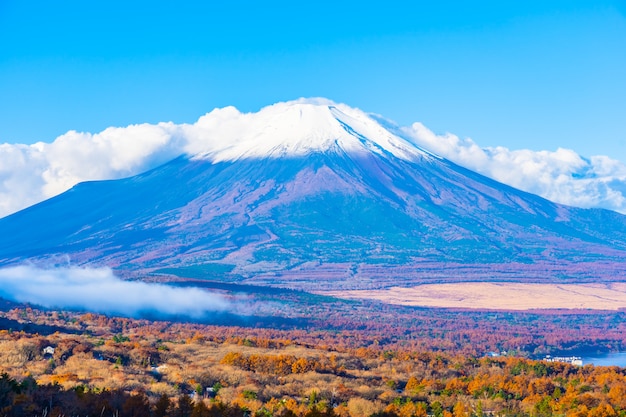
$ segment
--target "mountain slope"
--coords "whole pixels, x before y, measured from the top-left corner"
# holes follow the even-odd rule
[[[207,147],[191,156],[183,156],[147,173],[123,180],[82,183],[62,195],[0,220],[0,266],[28,261],[51,264],[67,258],[79,265],[108,265],[124,276],[143,278],[156,274],[193,275],[198,277],[310,289],[374,288],[405,283],[470,280],[588,281],[625,279],[626,239],[626,216],[603,210],[584,210],[559,205],[501,184],[435,156],[382,127],[378,122],[355,110],[322,103],[294,103],[247,124],[236,144],[209,138]]]

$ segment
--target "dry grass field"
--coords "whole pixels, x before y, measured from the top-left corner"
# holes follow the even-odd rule
[[[413,306],[455,308],[504,310],[563,309],[617,310],[626,308],[626,283],[592,284],[540,284],[467,282],[463,283],[422,285],[408,288],[402,287],[394,287],[382,290],[363,290],[332,292],[326,292],[322,294],[348,299],[375,299],[389,304]]]

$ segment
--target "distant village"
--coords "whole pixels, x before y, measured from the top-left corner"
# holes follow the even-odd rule
[[[583,366],[583,361],[581,357],[576,356],[558,357],[560,356],[554,357],[550,355],[546,355],[542,360],[548,362],[557,362],[566,363],[577,366]]]
[[[566,363],[577,366],[583,366],[583,361],[581,357],[577,356],[557,356],[553,357],[550,355],[546,355],[542,360],[548,362],[555,362]],[[507,352],[503,352],[497,353],[499,352],[490,352],[485,356],[494,357],[507,356]]]

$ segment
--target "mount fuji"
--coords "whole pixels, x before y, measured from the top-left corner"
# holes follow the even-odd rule
[[[416,145],[400,128],[378,116],[320,99],[277,104],[244,116],[232,107],[214,111],[192,134],[197,136],[186,148],[186,153],[156,168],[129,178],[81,183],[61,195],[0,219],[0,267],[26,263],[52,265],[66,259],[78,266],[108,266],[125,278],[164,280],[180,277],[294,288],[308,291],[382,288],[394,285],[467,281],[564,282],[626,281],[626,216],[608,210],[575,208],[557,204],[502,184],[461,167]]]

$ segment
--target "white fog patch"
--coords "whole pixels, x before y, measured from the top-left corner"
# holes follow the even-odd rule
[[[164,285],[133,281],[125,281],[117,278],[109,268],[89,268],[69,267],[49,269],[43,269],[31,266],[17,266],[0,269],[0,297],[13,301],[40,305],[49,308],[56,308],[137,317],[147,314],[161,316],[184,316],[199,319],[207,316],[212,313],[229,309],[229,303],[221,295],[215,294],[196,288],[178,288]]]

